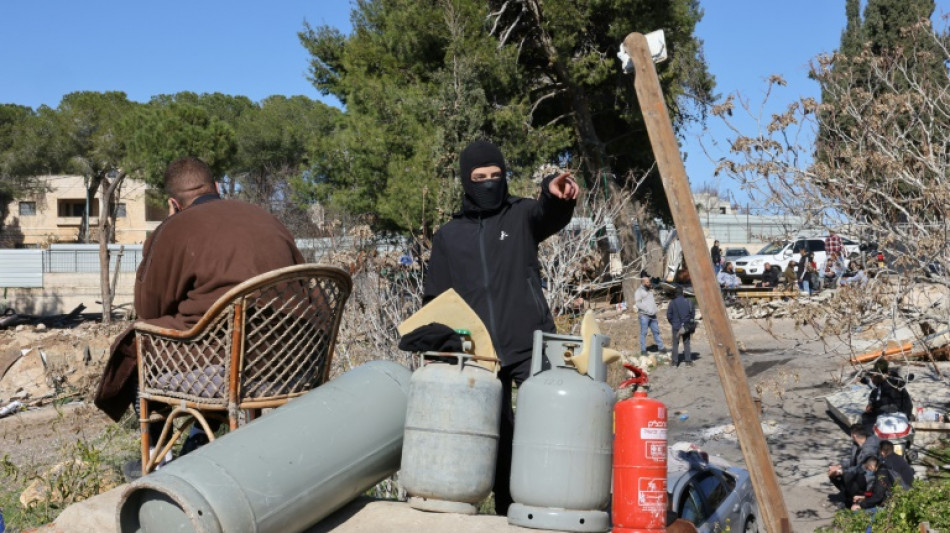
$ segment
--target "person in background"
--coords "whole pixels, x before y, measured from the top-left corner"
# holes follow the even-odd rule
[[[810,294],[810,287],[808,284],[808,265],[809,267],[808,253],[806,248],[801,248],[799,251],[800,255],[798,261],[796,274],[797,276],[797,281],[799,289],[806,294]]]
[[[739,287],[740,283],[739,279],[734,272],[732,262],[726,262],[723,270],[717,275],[717,281],[722,288],[731,289]]]
[[[653,338],[660,352],[667,352],[660,334],[657,317],[658,307],[655,301],[651,288],[651,279],[647,276],[643,276],[641,282],[641,286],[636,290],[634,295],[636,308],[638,313],[640,328],[640,338],[641,355],[647,355],[646,338],[648,329],[652,332]]]
[[[902,456],[895,453],[893,443],[888,440],[881,441],[879,450],[882,465],[886,467],[894,476],[896,482],[901,485],[903,489],[907,490],[912,486],[915,476],[914,470]]]
[[[764,263],[764,268],[762,277],[762,281],[757,284],[757,287],[774,288],[778,286],[780,276],[778,270],[772,266],[769,262]]]
[[[675,290],[675,298],[668,304],[667,317],[672,329],[672,345],[671,364],[678,367],[681,359],[688,367],[692,367],[692,355],[690,341],[692,332],[687,333],[684,329],[684,324],[695,319],[695,310],[691,303],[685,298],[682,286],[677,286]],[[678,350],[680,338],[683,342],[683,351],[682,358],[679,357]]]
[[[721,270],[722,258],[722,254],[719,241],[715,240],[710,252],[715,274],[718,275]]]
[[[422,300],[427,303],[450,288],[455,290],[485,324],[502,365],[498,377],[502,383],[501,421],[494,489],[496,514],[505,515],[511,502],[509,486],[514,418],[511,389],[529,376],[534,331],[556,332],[553,317],[542,291],[538,247],[540,243],[566,226],[572,218],[579,189],[569,172],[548,175],[542,181],[537,199],[509,196],[507,167],[501,150],[488,140],[475,140],[460,153],[459,168],[463,192],[461,211],[435,233]]]
[[[842,255],[844,250],[843,246],[843,242],[840,236],[833,230],[829,230],[829,235],[824,239],[825,251],[829,256],[833,253],[838,256]]]
[[[798,289],[796,268],[798,263],[792,259],[787,265],[782,275],[782,281],[786,284],[787,290],[796,290]]]

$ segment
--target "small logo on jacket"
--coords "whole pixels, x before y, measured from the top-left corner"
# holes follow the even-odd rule
[[[503,231],[501,231],[499,240],[503,241],[504,239],[510,235]]]

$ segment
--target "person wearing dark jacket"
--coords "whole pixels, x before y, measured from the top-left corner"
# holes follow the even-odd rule
[[[890,495],[895,482],[894,474],[891,471],[881,464],[876,456],[868,456],[863,463],[863,468],[867,474],[868,485],[863,495],[859,494],[854,497],[851,510],[871,509],[875,508],[883,504]]]
[[[460,175],[464,192],[461,210],[435,234],[424,289],[424,304],[450,288],[455,290],[485,323],[502,366],[498,376],[503,386],[500,436],[494,488],[496,514],[505,515],[510,504],[509,481],[514,418],[511,401],[512,384],[519,384],[529,376],[534,331],[556,332],[553,317],[542,292],[538,247],[541,242],[567,225],[573,214],[578,188],[569,173],[548,176],[542,182],[538,200],[509,196],[507,186],[507,169],[501,150],[489,141],[479,139],[467,146],[460,155]]]
[[[841,492],[845,503],[849,506],[853,503],[853,497],[864,493],[867,485],[863,467],[865,460],[869,457],[876,457],[879,450],[880,440],[873,432],[868,430],[863,424],[853,424],[851,428],[852,445],[848,457],[840,463],[829,467],[828,472],[829,479]]]
[[[695,318],[695,309],[691,304],[684,296],[683,290],[682,286],[676,286],[674,299],[669,303],[667,311],[667,317],[672,329],[672,348],[671,363],[678,367],[680,363],[680,358],[678,354],[678,343],[682,337],[684,350],[682,360],[688,366],[692,366],[692,357],[690,341],[692,332],[687,333],[684,329],[684,325]]]
[[[914,482],[915,473],[913,469],[902,456],[894,453],[894,445],[888,439],[880,442],[880,453],[881,463],[894,475],[895,479],[905,490],[910,488]]]
[[[713,263],[714,269],[715,274],[718,275],[721,269],[722,263],[722,255],[718,240],[716,240],[710,251],[711,259]]]
[[[768,288],[773,288],[777,287],[779,283],[780,273],[778,266],[774,266],[767,262],[764,265],[764,269],[761,282],[756,286]]]

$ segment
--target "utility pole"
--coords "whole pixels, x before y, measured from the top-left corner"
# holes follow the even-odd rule
[[[635,70],[634,85],[680,241],[695,293],[703,315],[703,320],[731,416],[736,427],[738,439],[750,474],[764,526],[771,533],[791,532],[787,510],[770,457],[758,412],[753,403],[737,345],[706,248],[706,244],[667,108],[665,104],[647,38],[641,33],[630,33],[623,42],[626,52],[632,58]]]

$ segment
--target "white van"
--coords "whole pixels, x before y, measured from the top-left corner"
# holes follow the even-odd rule
[[[798,261],[800,256],[798,251],[803,248],[810,252],[814,252],[816,264],[820,270],[828,257],[825,251],[825,239],[827,235],[812,237],[800,237],[793,241],[778,241],[770,243],[753,255],[739,258],[735,261],[735,273],[745,285],[755,280],[761,278],[764,271],[764,263],[768,262],[772,265],[778,265],[781,270],[785,269],[791,260]],[[859,253],[859,243],[844,236],[840,236],[844,248],[846,260],[854,253]]]

